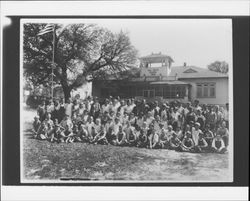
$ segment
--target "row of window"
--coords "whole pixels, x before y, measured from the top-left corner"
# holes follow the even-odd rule
[[[162,86],[164,87],[156,86],[139,86],[129,87],[119,88],[119,90],[115,90],[110,88],[104,88],[100,91],[103,97],[107,97],[110,95],[118,95],[122,97],[132,97],[139,96],[147,98],[162,97],[165,99],[183,98],[187,95],[186,92],[186,86],[174,85],[170,85],[166,86]],[[216,84],[214,83],[196,83],[197,91],[196,97],[199,98],[215,98],[216,94]]]
[[[215,98],[216,91],[215,93],[216,86],[215,83],[198,83],[196,84],[197,88],[197,98]]]

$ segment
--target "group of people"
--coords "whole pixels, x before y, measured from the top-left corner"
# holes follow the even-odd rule
[[[201,105],[197,99],[193,102],[183,103],[179,101],[165,102],[164,103],[156,101],[148,102],[144,100],[125,99],[110,97],[102,101],[95,97],[87,97],[86,99],[76,98],[65,103],[64,100],[54,100],[44,101],[38,106],[37,115],[34,119],[33,126],[34,137],[41,140],[47,140],[51,142],[64,143],[82,142],[87,143],[112,145],[117,146],[125,146],[142,147],[152,149],[168,149],[185,152],[207,152],[226,153],[229,141],[229,133],[228,129],[229,123],[229,110],[228,103],[224,107],[216,105]]]

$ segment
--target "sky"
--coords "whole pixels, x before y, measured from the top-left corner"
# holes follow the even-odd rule
[[[93,19],[89,18],[87,19],[47,19],[46,21],[43,19],[39,19],[38,22],[48,23],[60,23],[65,25],[73,23],[93,23],[101,27],[106,28],[114,32],[120,32],[121,30],[128,33],[132,44],[138,51],[139,57],[161,52],[161,53],[172,57],[174,61],[173,66],[180,66],[186,63],[187,65],[205,68],[211,63],[218,60],[221,61],[225,61],[229,64],[229,68],[232,67],[232,24],[231,19],[170,19],[120,19],[116,18],[108,19],[103,18],[99,19]]]
[[[229,62],[229,67],[232,66],[232,31],[231,20],[227,19],[88,19],[84,20],[80,20],[84,23],[94,23],[101,27],[104,27],[114,32],[118,32],[121,30],[129,33],[129,35],[131,42],[139,52],[139,56],[145,56],[154,53],[159,53],[166,54],[172,57],[174,61],[173,66],[179,66],[186,62],[187,64],[205,68],[211,63],[217,60]]]

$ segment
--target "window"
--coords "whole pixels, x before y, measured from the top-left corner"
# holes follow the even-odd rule
[[[216,91],[215,90],[215,83],[198,83],[196,84],[197,88],[197,98],[215,98]]]
[[[155,91],[153,90],[143,90],[143,97],[148,98],[153,98],[155,95]]]
[[[167,98],[171,99],[184,98],[185,96],[185,86],[173,85],[167,85],[169,86],[164,86],[163,91],[163,98],[165,99],[169,99]]]
[[[159,97],[163,96],[162,91],[162,87],[157,86],[156,88],[155,86],[155,96],[161,96]]]

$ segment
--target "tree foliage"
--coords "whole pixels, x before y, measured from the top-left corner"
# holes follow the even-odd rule
[[[223,73],[226,73],[224,74],[228,73],[228,63],[224,61],[216,61],[208,65],[208,69],[212,71]]]
[[[51,80],[52,66],[54,75],[53,80],[62,86],[66,100],[70,97],[70,92],[73,88],[77,88],[86,82],[111,73],[116,73],[126,71],[134,66],[136,60],[137,52],[131,43],[128,34],[123,32],[113,33],[107,29],[101,28],[93,24],[71,24],[65,27],[64,26],[56,23],[55,44],[55,50],[54,65],[52,64],[53,44],[53,33],[48,33],[41,36],[36,36],[47,24],[40,24],[28,23],[24,25],[23,52],[24,52],[23,59],[24,75],[35,84],[43,84],[47,83]]]

